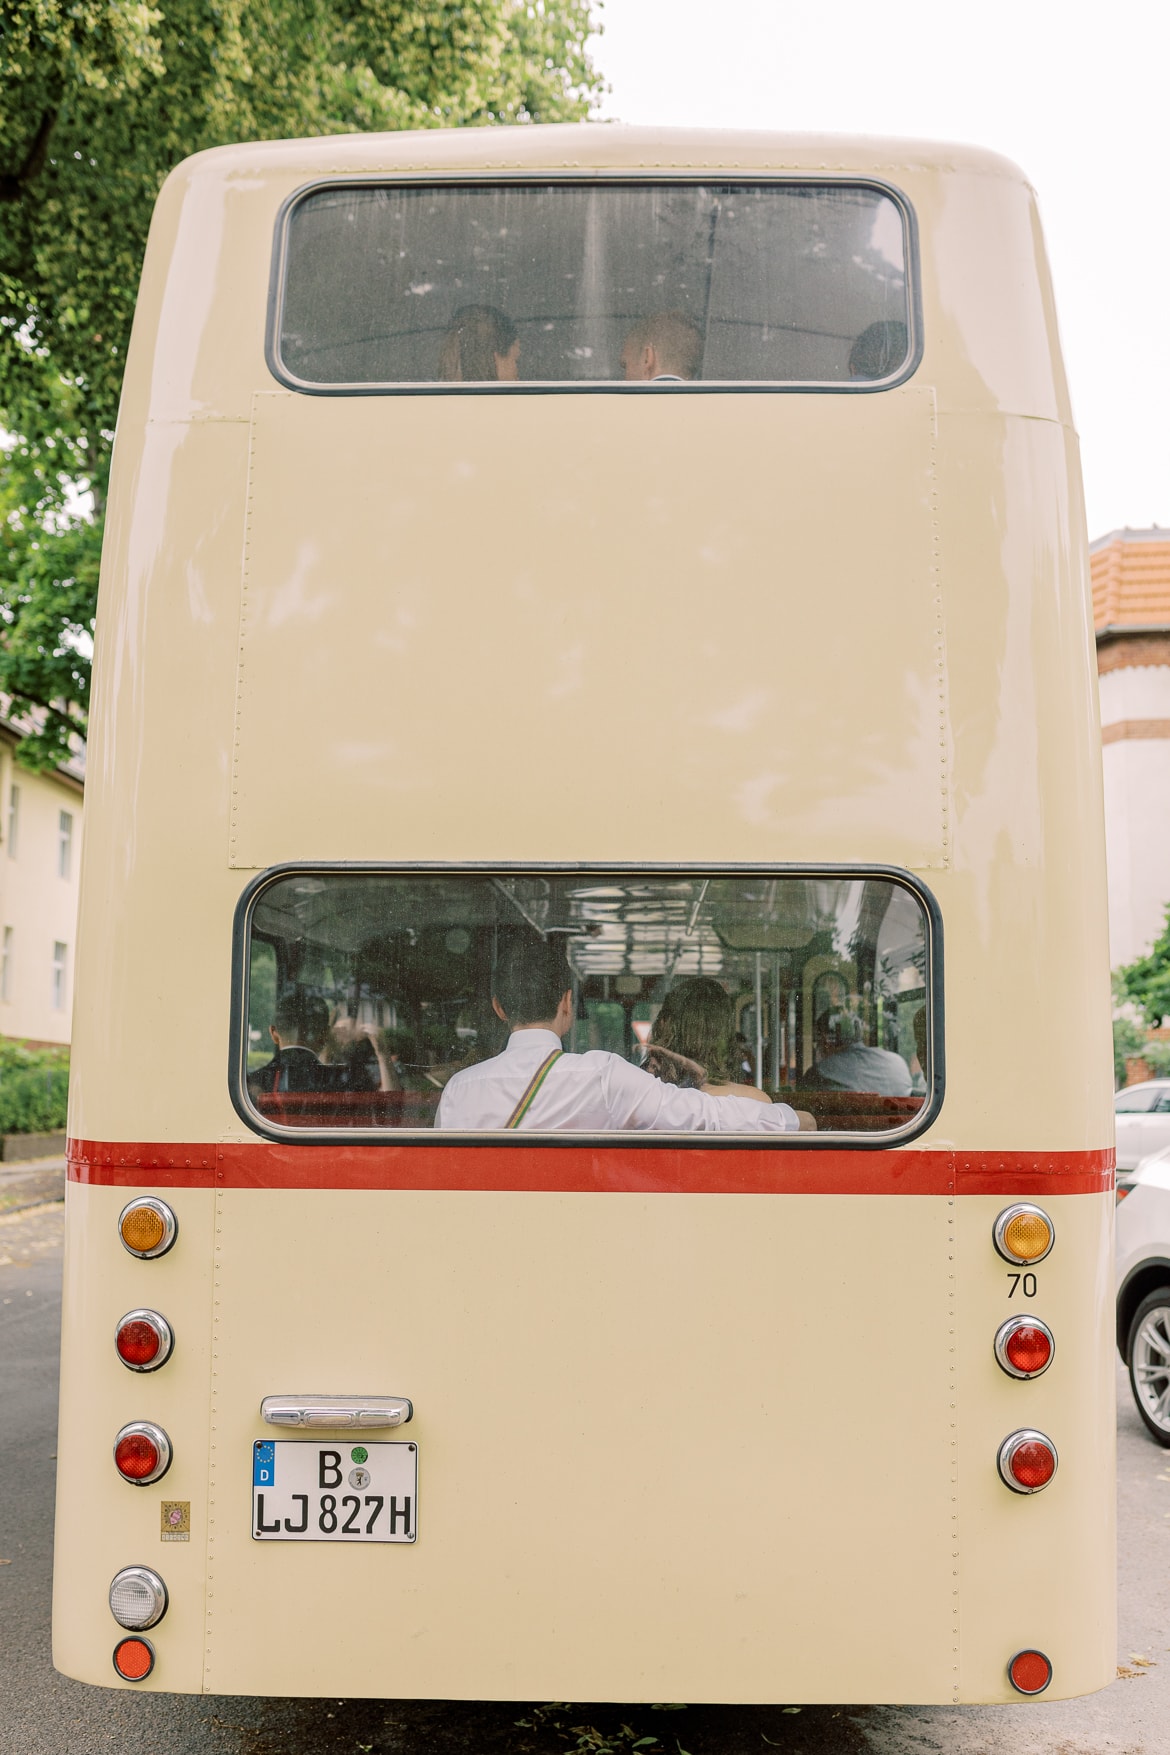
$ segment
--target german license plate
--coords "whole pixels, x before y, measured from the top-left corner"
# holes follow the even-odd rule
[[[299,1440],[255,1441],[253,1452],[253,1536],[254,1540],[366,1542],[413,1542],[416,1537],[417,1499],[417,1446],[410,1442],[355,1443],[347,1439],[327,1443]]]

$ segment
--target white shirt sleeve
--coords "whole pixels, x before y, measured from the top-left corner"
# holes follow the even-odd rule
[[[741,1133],[798,1132],[800,1122],[794,1110],[785,1104],[766,1104],[754,1099],[712,1095],[667,1084],[616,1055],[604,1054],[605,1066],[602,1082],[609,1127],[616,1130],[679,1132],[737,1132]]]

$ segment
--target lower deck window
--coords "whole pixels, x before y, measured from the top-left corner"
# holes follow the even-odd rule
[[[765,873],[352,871],[324,870],[279,873],[256,889],[246,911],[241,976],[247,988],[238,1060],[238,1101],[265,1129],[581,1132],[664,1128],[672,1134],[713,1131],[761,1137],[758,1104],[785,1105],[819,1134],[902,1134],[918,1120],[935,1082],[932,993],[939,979],[937,938],[924,899],[908,881],[886,875]],[[532,1078],[558,1047],[574,1060],[550,1064],[523,1114],[515,1115],[530,1079],[513,1092],[504,1072],[533,1060]],[[715,1106],[663,1096],[666,1089],[719,1098]]]

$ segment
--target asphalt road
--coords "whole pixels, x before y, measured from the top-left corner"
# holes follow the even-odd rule
[[[1119,1372],[1120,1675],[1110,1689],[1084,1700],[991,1708],[626,1708],[363,1701],[301,1701],[145,1695],[83,1687],[54,1673],[48,1653],[62,1207],[54,1203],[0,1216],[0,1750],[7,1755],[306,1755],[628,1755],[643,1737],[642,1755],[765,1755],[770,1747],[795,1755],[1163,1755],[1170,1745],[1170,1459],[1146,1437]]]

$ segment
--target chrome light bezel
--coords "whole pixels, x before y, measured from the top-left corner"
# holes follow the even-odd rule
[[[1002,1442],[997,1453],[997,1466],[1000,1477],[1006,1487],[1018,1495],[1031,1496],[1046,1489],[1055,1478],[1059,1465],[1059,1457],[1055,1444],[1047,1434],[1035,1429],[1020,1429],[1008,1435]],[[1033,1487],[1026,1486],[1017,1480],[1011,1472],[1010,1465],[1013,1457],[1022,1446],[1029,1443],[1040,1443],[1050,1451],[1053,1459],[1053,1470],[1048,1480]]]
[[[175,1213],[167,1203],[155,1196],[138,1196],[126,1204],[119,1214],[118,1223],[118,1235],[124,1249],[133,1257],[140,1260],[156,1259],[166,1254],[173,1246],[177,1238],[178,1222]],[[122,1225],[128,1213],[140,1208],[147,1208],[155,1212],[163,1220],[164,1234],[158,1245],[146,1250],[136,1249],[127,1242],[122,1232]]]
[[[997,1216],[993,1228],[993,1242],[998,1255],[1013,1266],[1027,1270],[1033,1268],[1050,1254],[1055,1242],[1056,1230],[1050,1214],[1033,1202],[1017,1202],[1006,1208]],[[1004,1241],[1004,1234],[1009,1223],[1019,1215],[1034,1215],[1042,1218],[1049,1228],[1049,1242],[1042,1254],[1029,1258],[1018,1257],[1008,1249]]]
[[[123,1315],[116,1324],[114,1340],[116,1356],[125,1369],[138,1373],[149,1373],[158,1369],[168,1361],[174,1348],[174,1333],[166,1318],[159,1312],[148,1308],[136,1308]],[[154,1358],[146,1363],[135,1363],[126,1359],[117,1348],[117,1336],[126,1325],[134,1321],[145,1322],[158,1336],[159,1348]]]
[[[125,1424],[116,1434],[111,1454],[115,1459],[115,1467],[120,1479],[133,1487],[144,1487],[155,1483],[167,1473],[173,1458],[172,1446],[168,1434],[158,1424],[148,1421],[136,1421]],[[148,1475],[138,1478],[127,1477],[117,1466],[116,1459],[117,1446],[125,1439],[138,1434],[144,1435],[155,1445],[159,1460],[155,1470]]]
[[[129,1632],[144,1632],[157,1625],[165,1615],[169,1606],[169,1594],[164,1581],[153,1569],[142,1565],[133,1565],[121,1569],[110,1582],[108,1597],[111,1614],[120,1627]],[[144,1618],[127,1620],[114,1609],[114,1595],[118,1587],[131,1581],[140,1582],[144,1584],[152,1600],[152,1606]]]
[[[1039,1318],[1024,1314],[1020,1314],[1007,1319],[1002,1323],[994,1338],[994,1351],[997,1362],[1005,1373],[1014,1379],[1029,1381],[1039,1377],[1050,1368],[1055,1355],[1055,1339],[1049,1326]],[[1022,1370],[1011,1362],[1007,1354],[1007,1345],[1013,1334],[1024,1328],[1038,1329],[1047,1337],[1050,1349],[1048,1359],[1043,1365],[1032,1371]]]

